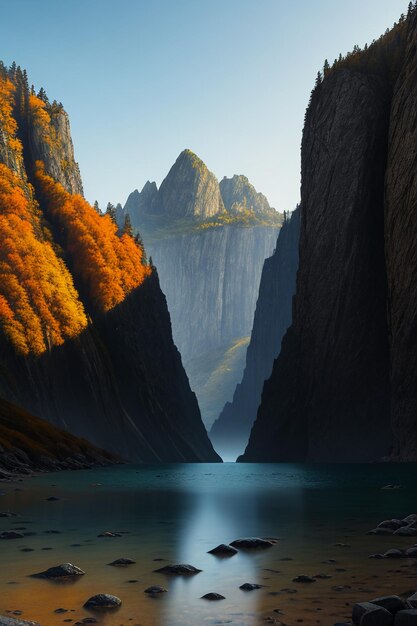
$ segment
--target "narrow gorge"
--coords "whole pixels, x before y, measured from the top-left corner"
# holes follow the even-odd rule
[[[234,389],[242,376],[264,260],[273,253],[283,216],[271,208],[265,196],[257,192],[245,176],[238,175],[218,181],[203,162],[191,150],[183,150],[158,190],[156,184],[148,181],[140,192],[136,190],[130,194],[123,208],[119,205],[117,211],[118,223],[122,229],[127,213],[134,228],[139,231],[158,271],[162,289],[166,296],[171,317],[174,341],[180,352],[192,388],[197,394],[203,419],[208,429],[218,416],[226,401],[232,398]]]

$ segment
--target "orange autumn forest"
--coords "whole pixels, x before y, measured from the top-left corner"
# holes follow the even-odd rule
[[[8,162],[0,165],[0,320],[6,336],[20,355],[39,355],[52,347],[78,335],[88,324],[87,311],[93,315],[107,312],[119,303],[152,273],[151,266],[146,264],[143,248],[128,233],[120,233],[110,215],[101,215],[79,194],[70,193],[46,171],[42,160],[37,159],[34,168],[26,170],[22,139],[28,127],[36,129],[46,146],[52,146],[59,151],[59,136],[56,130],[57,116],[61,115],[62,108],[55,103],[51,105],[28,88],[26,74],[13,66],[9,71],[2,67],[0,73],[0,125],[3,130],[3,141],[8,152]],[[63,158],[60,163],[63,168],[70,166]]]

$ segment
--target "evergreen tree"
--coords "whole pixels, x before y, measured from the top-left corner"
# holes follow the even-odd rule
[[[116,224],[117,224],[116,215],[116,210],[113,204],[109,202],[107,205],[106,210],[106,215],[109,215],[112,221]]]
[[[101,212],[98,201],[96,199],[93,206],[95,211],[99,214],[101,214]]]
[[[323,67],[323,75],[326,76],[330,69],[330,67],[329,63],[327,59],[325,59]]]
[[[322,83],[323,79],[322,73],[319,71],[317,74],[316,80],[315,83],[315,87],[317,87]]]
[[[142,260],[143,264],[147,264],[147,257],[144,245],[143,240],[139,232],[135,235],[134,240],[136,245],[141,249],[142,253]],[[149,262],[152,267],[152,257],[150,257]]]
[[[122,233],[128,235],[132,237],[133,235],[133,230],[131,222],[130,215],[126,213],[123,226]]]

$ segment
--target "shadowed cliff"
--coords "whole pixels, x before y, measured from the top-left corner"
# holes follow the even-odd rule
[[[210,438],[221,455],[236,458],[245,448],[260,402],[264,381],[270,376],[274,360],[279,353],[282,338],[291,322],[292,314],[292,301],[295,290],[295,284],[298,261],[300,211],[297,207],[289,220],[285,221],[279,233],[276,248],[272,256],[265,261],[263,268],[250,342],[246,355],[246,364],[242,380],[236,387],[232,402],[227,402],[218,418],[211,428]]]
[[[414,331],[417,307],[412,285],[416,270],[416,188],[413,157],[417,149],[415,100],[417,31],[415,10],[365,51],[358,50],[325,69],[324,80],[319,76],[306,116],[302,145],[302,182],[300,259],[292,325],[283,339],[281,352],[263,389],[261,405],[242,461],[374,461],[389,456],[402,460],[417,460],[416,418],[416,336]]]

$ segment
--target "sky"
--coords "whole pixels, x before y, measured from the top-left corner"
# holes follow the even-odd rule
[[[29,83],[46,89],[49,99],[61,101],[69,113],[76,158],[80,166],[86,198],[92,203],[97,198],[102,208],[110,201],[124,203],[129,193],[151,179],[160,184],[183,148],[192,149],[219,178],[244,173],[278,210],[292,210],[299,199],[300,175],[300,146],[304,114],[317,72],[327,57],[331,61],[338,55],[379,37],[407,8],[408,0],[242,0],[12,0],[0,0],[0,57],[8,66],[13,60],[28,71]]]

